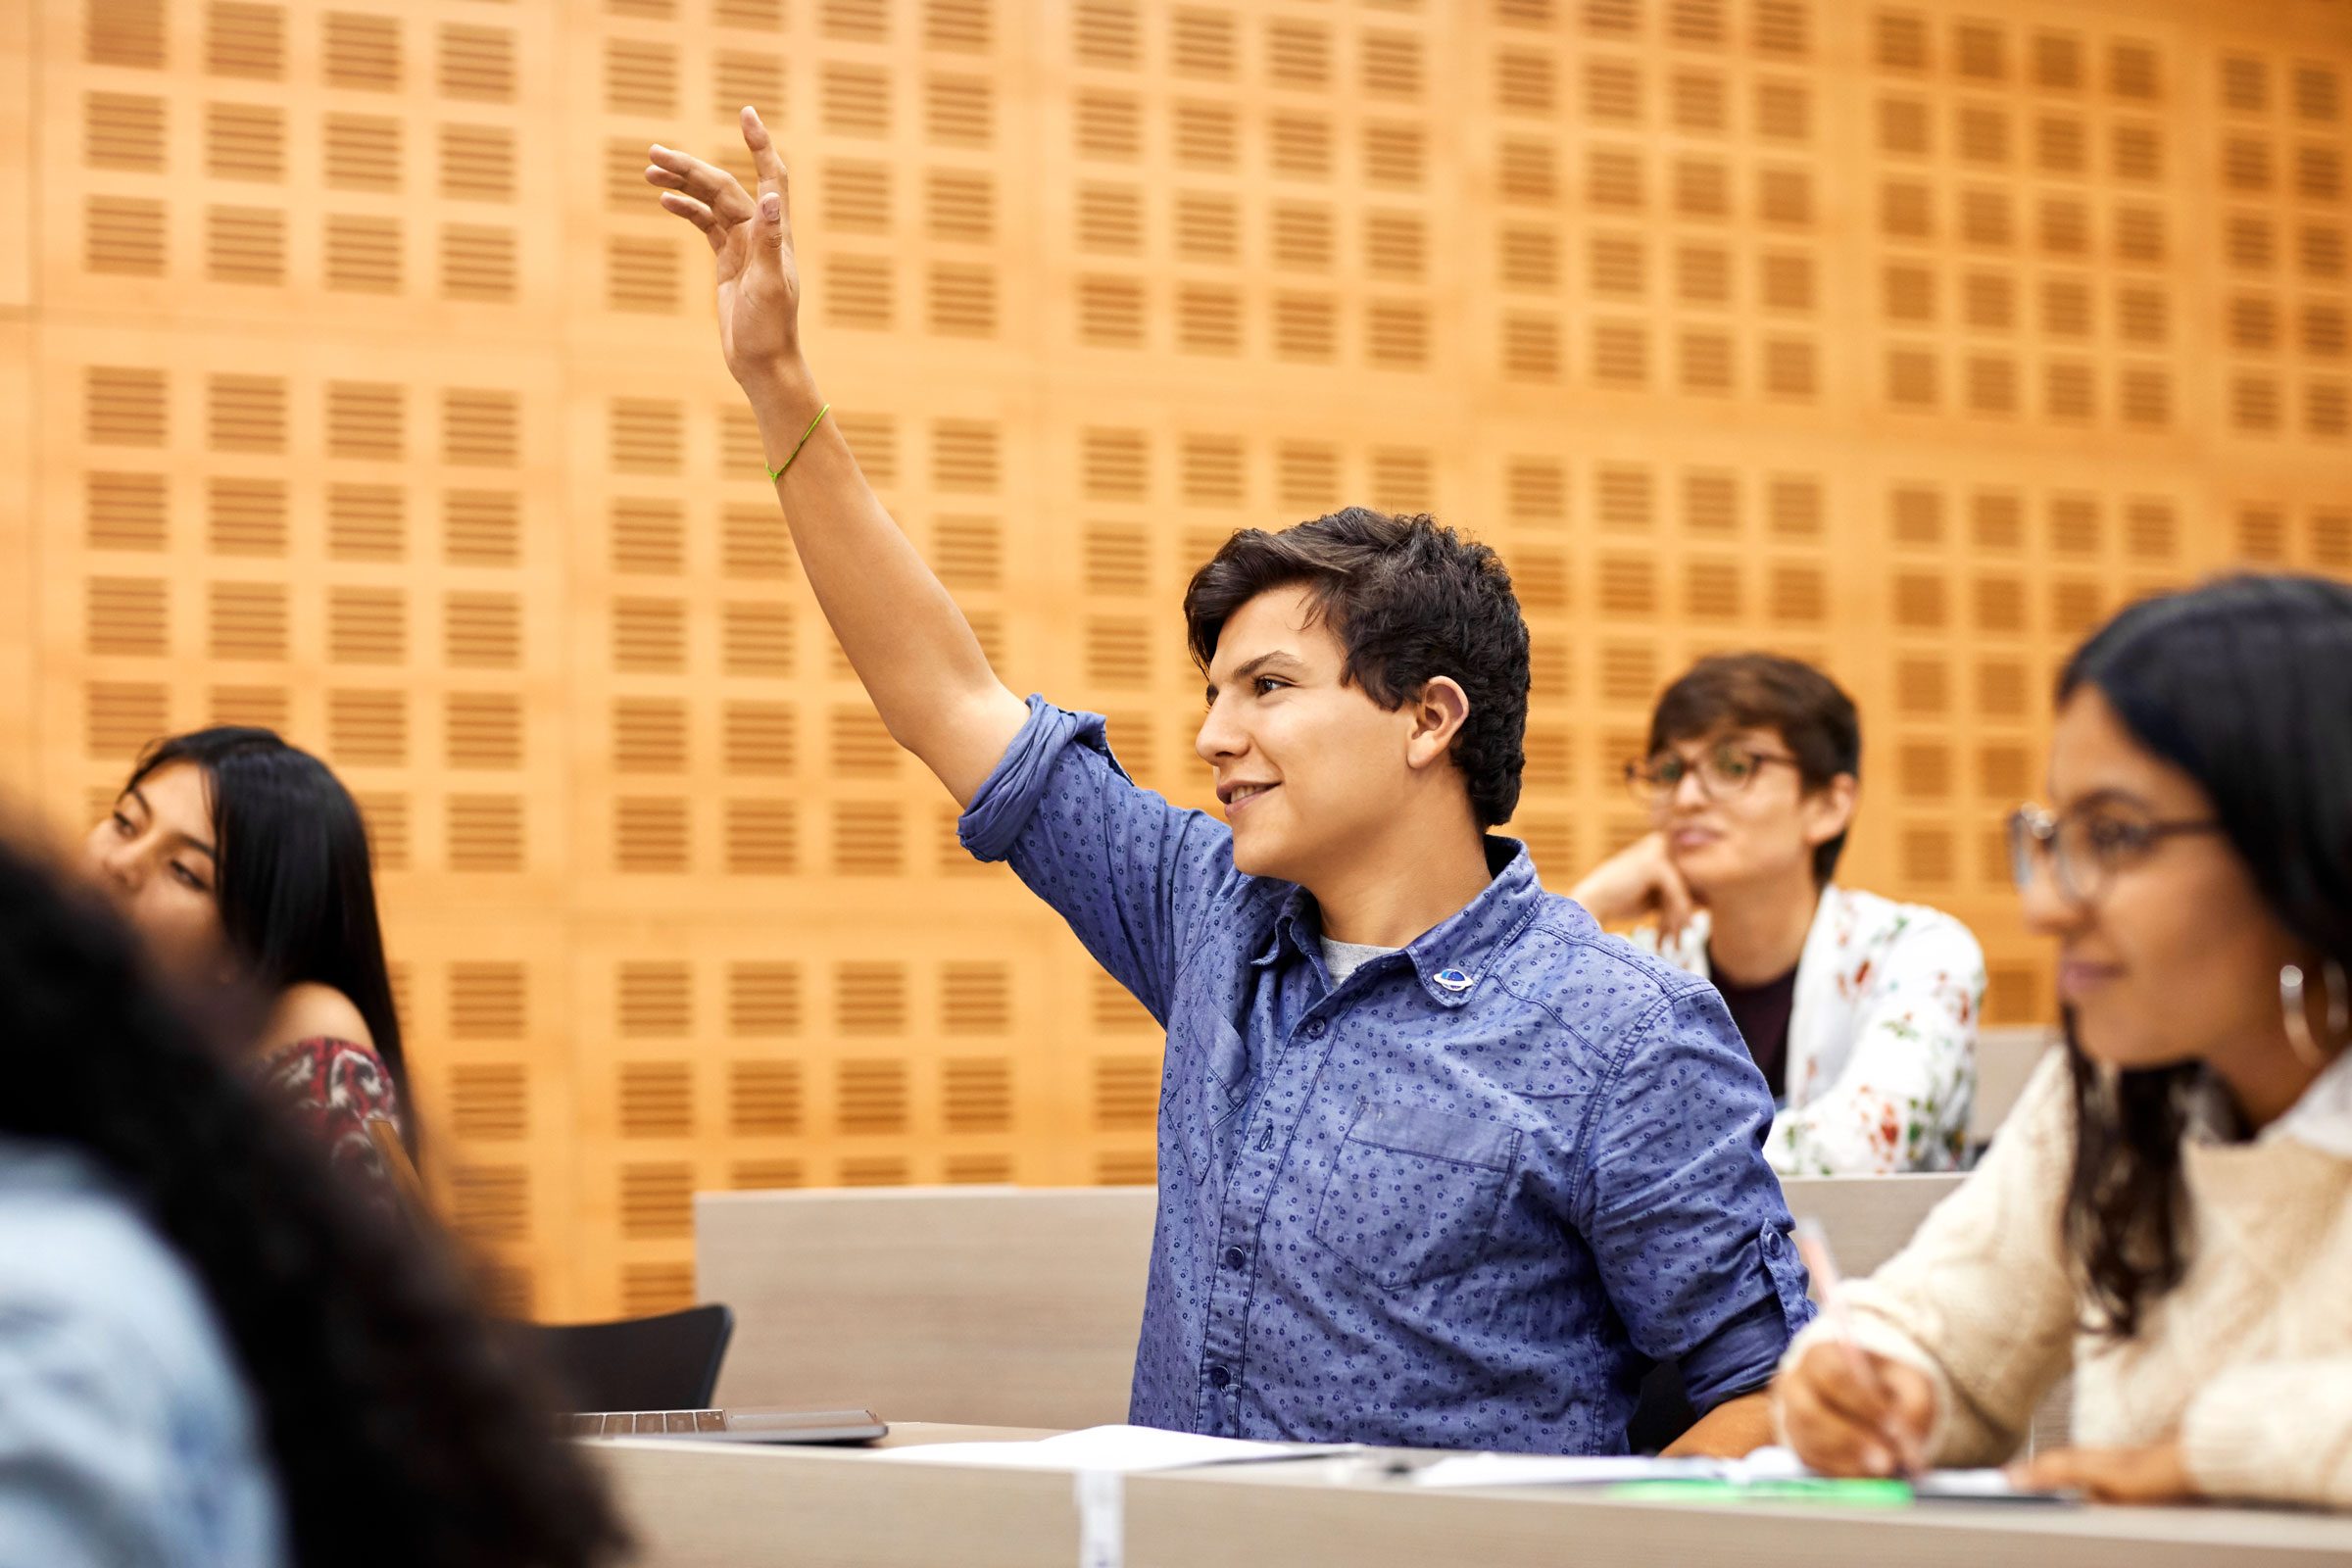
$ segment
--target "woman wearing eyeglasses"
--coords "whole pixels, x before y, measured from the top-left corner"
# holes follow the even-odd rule
[[[1765,1150],[1782,1174],[1857,1174],[1954,1169],[1962,1159],[1975,1085],[1975,1043],[1985,979],[1982,951],[1967,927],[1943,912],[1835,885],[1832,880],[1857,802],[1860,731],[1852,702],[1825,673],[1794,660],[1753,653],[1704,659],[1665,691],[1653,714],[1645,761],[1627,765],[1628,784],[1656,829],[1594,870],[1571,894],[1606,926],[1639,926],[1634,939],[1715,983],[1779,1104]]]
[[[1804,1334],[1786,1357],[1775,1399],[1787,1440],[1817,1470],[1879,1475],[1911,1464],[1983,1464],[2012,1455],[2040,1398],[2071,1369],[2074,1448],[2038,1457],[2027,1479],[2134,1501],[2204,1495],[2352,1505],[2352,587],[2306,577],[2237,577],[2132,607],[2091,637],[2062,674],[2049,771],[2050,807],[2018,812],[2011,837],[2029,925],[2056,941],[2069,1049],[2043,1064],[1983,1164],[1892,1261],[1846,1293],[1860,1350]]]

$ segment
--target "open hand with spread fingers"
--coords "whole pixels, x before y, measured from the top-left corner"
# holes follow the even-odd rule
[[[661,206],[696,225],[714,253],[721,350],[731,374],[750,392],[779,376],[803,373],[798,326],[800,285],[790,231],[787,172],[781,157],[754,107],[741,112],[741,130],[757,169],[757,193],[747,193],[732,173],[691,155],[658,145],[651,148],[645,180],[662,189]]]

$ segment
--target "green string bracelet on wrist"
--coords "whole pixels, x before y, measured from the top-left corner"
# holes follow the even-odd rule
[[[782,466],[765,468],[771,482],[780,481],[830,410],[830,403],[823,404]]]

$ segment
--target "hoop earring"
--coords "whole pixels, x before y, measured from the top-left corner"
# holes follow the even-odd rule
[[[2328,1058],[2312,1033],[2306,1011],[2306,978],[2301,967],[2292,963],[2281,966],[2278,972],[2278,994],[2289,1047],[2303,1064],[2316,1071],[2326,1068]]]
[[[2328,989],[2328,1026],[2329,1034],[2341,1043],[2352,1044],[2352,984],[2348,984],[2344,967],[2331,958],[2323,964],[2323,980]]]

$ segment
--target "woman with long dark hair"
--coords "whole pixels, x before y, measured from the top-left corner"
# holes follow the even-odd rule
[[[144,753],[107,816],[92,828],[85,843],[90,869],[170,973],[197,988],[230,984],[263,995],[270,1008],[256,1045],[255,1066],[325,1142],[337,1166],[382,1174],[367,1123],[388,1120],[416,1151],[407,1070],[379,927],[366,828],[355,802],[325,764],[266,729],[224,725],[162,740]]]
[[[2011,839],[2029,924],[2057,941],[2069,1045],[2040,1068],[1982,1165],[1894,1260],[1849,1293],[1859,1356],[1811,1330],[1791,1348],[1776,1392],[1784,1432],[1804,1460],[1825,1472],[1885,1474],[1912,1464],[1987,1462],[2013,1453],[2040,1398],[2072,1369],[2075,1447],[2039,1457],[2028,1478],[2135,1501],[2209,1494],[2352,1506],[2352,587],[2314,578],[2247,575],[2133,605],[2090,638],[2062,673],[2049,772],[2050,806],[2016,815]]]
[[[12,1562],[416,1568],[568,1568],[611,1560],[620,1538],[612,1508],[576,1451],[553,1440],[548,1402],[483,1329],[458,1267],[424,1233],[373,1211],[341,1183],[318,1181],[319,1152],[166,997],[139,943],[99,904],[0,843],[0,1557]]]

